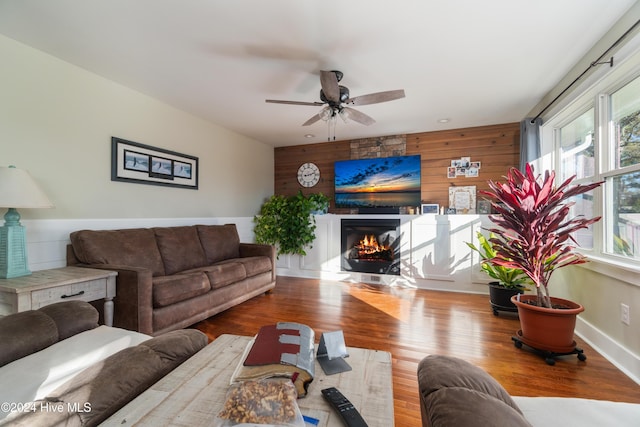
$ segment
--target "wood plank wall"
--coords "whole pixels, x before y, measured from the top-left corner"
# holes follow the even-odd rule
[[[477,190],[487,189],[487,180],[502,180],[508,169],[519,165],[519,144],[520,132],[519,123],[502,124],[451,130],[419,133],[406,135],[406,155],[420,154],[422,166],[422,203],[437,203],[441,206],[448,206],[449,186],[460,186],[475,185]],[[351,141],[336,141],[323,143],[275,148],[274,157],[275,174],[274,185],[274,194],[293,195],[300,190],[305,194],[321,192],[333,200],[334,188],[333,162],[351,158]],[[447,178],[447,167],[451,165],[451,160],[469,156],[472,162],[481,161],[481,167],[478,178],[459,177],[451,179]],[[321,175],[320,181],[314,188],[304,188],[297,183],[297,170],[304,162],[313,162],[319,167]],[[332,201],[330,212],[345,213],[335,209]]]

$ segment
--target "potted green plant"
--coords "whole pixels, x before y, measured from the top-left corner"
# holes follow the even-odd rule
[[[504,183],[488,181],[490,190],[481,190],[480,194],[489,198],[497,214],[489,217],[497,227],[488,230],[496,236],[490,239],[496,253],[489,261],[492,265],[521,269],[536,287],[536,295],[515,296],[511,298],[518,308],[521,327],[518,336],[522,342],[536,349],[558,353],[569,353],[575,349],[573,338],[576,316],[585,309],[575,302],[550,296],[548,286],[553,272],[560,268],[586,262],[585,257],[575,251],[575,242],[571,234],[598,221],[601,217],[587,218],[580,216],[570,218],[571,198],[597,188],[602,182],[571,185],[575,175],[556,186],[554,171],[546,171],[543,177],[536,177],[532,165],[527,164],[524,174],[515,168],[510,169]],[[555,323],[539,323],[529,324],[530,319],[536,322],[551,320]],[[565,325],[557,325],[555,321],[562,321]]]
[[[261,207],[260,213],[254,217],[254,233],[256,242],[275,245],[278,249],[278,255],[285,254],[291,254],[306,255],[305,247],[310,247],[315,239],[316,223],[312,211],[317,207],[316,203],[299,192],[294,196],[272,195]]]
[[[330,200],[327,196],[320,192],[321,193],[313,193],[308,195],[307,197],[312,204],[313,204],[313,208],[311,213],[315,215],[325,214],[328,212]]]
[[[482,260],[480,265],[483,272],[496,281],[489,282],[489,290],[490,302],[494,315],[498,315],[500,311],[517,312],[517,307],[511,301],[512,296],[522,293],[528,289],[524,284],[529,280],[522,269],[502,266],[493,264],[488,261],[496,256],[496,252],[490,239],[495,238],[495,234],[490,233],[488,240],[479,230],[476,234],[479,245],[477,248],[473,243],[465,242],[469,248],[477,252],[480,256]]]

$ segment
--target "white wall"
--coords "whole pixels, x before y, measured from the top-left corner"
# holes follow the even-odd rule
[[[158,218],[254,216],[264,199],[272,194],[274,175],[273,147],[237,134],[34,49],[0,35],[0,166],[14,165],[29,171],[56,206],[52,209],[20,210],[23,219],[116,218]],[[195,190],[116,182],[111,181],[111,136],[199,157],[199,190]]]

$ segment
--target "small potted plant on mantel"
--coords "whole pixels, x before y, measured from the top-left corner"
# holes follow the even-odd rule
[[[488,240],[479,230],[476,234],[479,245],[477,248],[473,243],[465,242],[469,248],[479,253],[481,260],[481,270],[496,281],[489,282],[489,292],[490,302],[494,315],[498,316],[500,311],[513,312],[517,312],[517,307],[511,301],[511,297],[517,294],[520,294],[529,289],[523,284],[528,282],[528,278],[521,269],[507,267],[500,265],[495,265],[488,261],[496,256],[496,252],[490,239],[495,238],[495,234],[491,233]]]
[[[560,268],[586,262],[585,256],[575,252],[575,241],[571,234],[598,221],[600,217],[590,219],[580,216],[569,218],[570,208],[574,203],[571,198],[597,188],[603,182],[571,185],[575,175],[556,186],[554,172],[546,171],[543,177],[535,177],[533,166],[528,164],[524,173],[514,168],[510,169],[504,183],[488,181],[490,189],[479,192],[490,199],[497,215],[491,215],[490,219],[497,227],[488,230],[495,235],[490,241],[496,252],[494,257],[489,260],[493,265],[519,269],[527,275],[536,288],[536,295],[513,296],[511,300],[518,308],[521,329],[517,335],[521,342],[535,349],[560,354],[569,354],[575,350],[574,331],[577,314],[584,311],[584,307],[576,302],[550,296],[548,286],[553,272]]]

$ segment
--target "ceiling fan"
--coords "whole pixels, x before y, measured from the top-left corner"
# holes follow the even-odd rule
[[[320,73],[320,79],[321,85],[320,96],[321,102],[304,102],[266,99],[266,103],[275,103],[296,105],[319,106],[324,106],[321,111],[313,116],[302,125],[307,126],[321,120],[329,121],[339,115],[345,122],[349,119],[368,126],[376,122],[369,116],[348,106],[349,105],[359,106],[380,103],[398,99],[406,97],[403,89],[373,93],[350,98],[350,93],[348,88],[339,84],[343,76],[342,72],[337,70],[327,71],[322,70]]]

